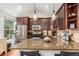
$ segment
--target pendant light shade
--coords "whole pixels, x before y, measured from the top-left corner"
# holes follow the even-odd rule
[[[34,15],[34,20],[37,20],[37,16],[35,12]]]
[[[36,9],[36,3],[34,6],[34,18],[33,16],[34,20],[37,20]]]
[[[52,18],[51,16],[52,20],[54,20],[56,19],[56,17],[55,13],[52,13]]]
[[[55,10],[55,4],[53,4],[53,9],[52,18],[51,16],[52,20],[54,20],[56,19]]]

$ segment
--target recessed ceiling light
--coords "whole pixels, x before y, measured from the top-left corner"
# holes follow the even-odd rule
[[[46,3],[45,8],[48,9],[48,5]]]
[[[20,7],[19,5],[17,8],[18,11],[21,11],[22,9],[21,5]]]

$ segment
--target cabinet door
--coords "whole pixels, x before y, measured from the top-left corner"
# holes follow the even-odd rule
[[[17,20],[17,25],[22,25],[22,20],[24,20],[20,17],[18,17]]]
[[[62,31],[63,30],[65,29],[65,13],[64,15],[65,11],[64,4],[60,9],[58,13],[58,25]]]
[[[50,19],[41,19],[41,22],[42,30],[49,30],[50,28]]]
[[[28,23],[28,18],[26,17],[17,17],[17,25],[27,25]]]
[[[28,18],[24,17],[23,20],[23,25],[27,25],[28,23]]]

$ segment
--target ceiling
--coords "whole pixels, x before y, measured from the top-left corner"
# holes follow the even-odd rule
[[[52,11],[53,11],[53,7],[54,3],[35,3],[37,4],[31,3],[0,3],[0,10],[2,10],[14,16],[18,17],[25,16],[29,17],[33,17],[35,8],[36,5],[36,12],[38,17],[51,17]],[[57,11],[63,3],[56,3],[55,6],[55,12],[57,12]]]

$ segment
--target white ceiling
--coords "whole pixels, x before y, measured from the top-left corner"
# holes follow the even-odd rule
[[[23,16],[33,17],[35,4],[33,3],[0,3],[0,9],[14,16],[20,16],[18,17]],[[52,13],[53,9],[53,3],[36,3],[37,15],[39,17],[50,17]],[[63,3],[56,3],[55,6],[55,11],[57,11],[60,7],[62,4]],[[18,6],[21,6],[23,8],[21,10],[17,10]],[[48,8],[47,9],[47,7],[48,7]]]

